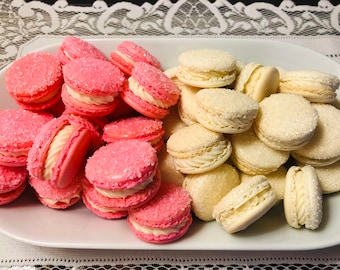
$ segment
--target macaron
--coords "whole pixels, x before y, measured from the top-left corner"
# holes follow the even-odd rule
[[[178,130],[186,126],[187,126],[182,120],[179,115],[178,109],[177,106],[174,106],[170,108],[170,110],[169,114],[162,119],[163,123],[164,131],[165,131],[163,137],[166,142],[170,136]]]
[[[316,167],[314,167],[315,170],[317,174],[319,181],[323,194],[328,194],[338,192],[340,191],[340,180],[339,182],[340,176],[340,160],[328,166]]]
[[[307,144],[300,148],[295,150],[291,154],[295,160],[302,164],[307,164],[311,165],[315,167],[326,166],[334,163],[340,160],[340,126],[335,123],[340,123],[340,110],[333,106],[329,104],[313,103],[312,107],[314,108],[317,113],[318,117],[317,126],[313,136]]]
[[[289,93],[298,94],[304,96],[308,100],[312,102],[325,103],[329,103],[334,101],[336,97],[336,91],[340,84],[340,79],[336,76],[332,74],[313,70],[293,70],[285,72],[280,81],[279,91],[283,93]]]
[[[114,112],[119,100],[118,98],[125,78],[122,72],[108,61],[92,58],[81,58],[72,61],[63,66],[63,76],[65,82],[62,89],[62,99],[66,107],[67,108],[81,115],[90,116],[104,116]]]
[[[121,219],[127,216],[128,212],[125,210],[118,209],[113,207],[109,207],[105,201],[101,202],[100,198],[97,196],[101,193],[99,193],[95,190],[94,186],[87,181],[87,179],[84,179],[83,184],[82,200],[86,208],[90,210],[92,213],[101,218],[111,220]]]
[[[162,182],[170,182],[180,186],[182,186],[183,180],[184,182],[185,175],[176,169],[173,157],[167,153],[166,147],[163,146],[158,154],[158,168],[161,174]]]
[[[232,84],[236,77],[236,58],[228,52],[222,50],[206,49],[197,49],[195,50],[191,50],[181,53],[178,58],[179,69],[176,75],[181,81],[189,85],[201,88],[210,88],[223,87]]]
[[[180,91],[175,83],[159,69],[145,62],[139,62],[135,64],[127,83],[125,83],[121,96],[124,101],[130,106],[143,115],[152,118],[162,119],[168,114],[171,106],[177,104],[180,95]]]
[[[146,242],[157,244],[161,244],[173,242],[183,237],[186,233],[192,223],[192,217],[190,204],[191,200],[189,195],[183,188],[172,183],[162,183],[158,193],[154,198],[147,203],[139,207],[129,211],[127,222],[133,233],[140,239]]]
[[[121,210],[127,210],[140,205],[151,199],[158,191],[160,184],[160,176],[157,169],[158,161],[156,150],[152,147],[150,143],[141,140],[133,139],[128,140],[121,140],[110,143],[103,146],[96,151],[87,160],[85,167],[85,174],[86,178],[94,187],[98,196],[92,195],[86,196],[96,205],[107,206],[114,209]]]
[[[58,48],[57,54],[57,58],[58,58],[62,65],[66,64],[76,59],[83,58],[92,58],[104,60],[108,60],[106,56],[95,46],[83,39],[76,36],[66,36]]]
[[[315,170],[311,165],[307,165],[305,166],[292,166],[288,169],[286,177],[286,182],[283,202],[286,221],[291,227],[296,228],[305,227],[303,228],[314,230],[318,228],[322,220],[323,212],[323,203],[322,190],[320,186],[319,180]]]
[[[267,66],[254,62],[250,62],[243,67],[237,77],[234,87],[236,91],[243,93],[253,98],[255,101],[260,102],[266,97],[274,93],[278,92],[280,80],[280,76],[279,72],[277,68],[272,66]]]
[[[184,180],[182,186],[189,194],[192,200],[192,210],[196,217],[204,221],[210,221],[214,220],[212,214],[214,206],[229,192],[240,183],[239,173],[235,167],[229,164],[225,163],[216,168],[207,172],[198,174],[186,175]]]
[[[186,125],[190,125],[196,123],[198,123],[197,118],[197,108],[195,96],[200,89],[200,88],[195,87],[182,83],[176,83],[179,87],[181,94],[177,105],[178,113],[180,118]]]
[[[255,132],[259,139],[269,146],[275,149],[285,151],[291,151],[300,148],[309,142],[313,136],[318,122],[318,114],[309,101],[299,95],[284,93],[277,93],[269,96],[262,100],[259,104],[259,110],[253,126]]]
[[[285,151],[277,150],[267,145],[260,140],[256,135],[252,129],[248,129],[247,131],[237,134],[230,136],[230,139],[232,146],[231,162],[241,171],[247,174],[252,175],[266,175],[271,173],[277,170],[281,166],[286,163],[289,157],[290,151]]]
[[[161,70],[161,64],[156,57],[151,54],[148,50],[132,41],[126,40],[120,43],[119,43],[115,50],[116,51],[111,52],[110,56],[110,60],[112,64],[116,65],[122,72],[128,76],[130,76],[131,72],[134,67],[135,63],[140,62],[144,62],[149,64]]]
[[[9,109],[0,111],[0,165],[13,166],[26,166],[28,153],[33,144],[34,140],[42,126],[54,118],[50,113],[44,112],[34,112],[18,108],[20,109]]]
[[[103,140],[108,143],[114,142],[118,140],[138,139],[144,141],[148,142],[155,148],[157,152],[163,147],[164,141],[162,137],[164,133],[163,123],[160,119],[156,119],[150,118],[143,116],[136,116],[134,117],[128,117],[113,121],[105,125],[103,129]]]
[[[167,152],[173,157],[176,169],[185,174],[193,174],[206,172],[219,166],[225,162],[230,157],[232,149],[230,141],[221,133],[215,132],[207,129],[199,124],[192,124],[194,125],[187,126],[177,131],[170,136],[166,144]]]
[[[62,67],[60,62],[55,55],[45,52],[33,52],[19,58],[12,63],[7,70],[5,76],[5,85],[11,97],[24,109],[35,111],[43,110],[51,107],[60,100],[60,94],[63,81]]]
[[[65,209],[70,207],[75,204],[81,200],[81,194],[83,189],[81,173],[78,177],[77,175],[74,180],[67,186],[63,188],[60,188],[54,185],[51,185],[50,181],[46,181],[42,180],[32,177],[30,177],[29,182],[30,186],[32,186],[39,201],[45,206],[54,209]]]
[[[242,182],[225,195],[215,206],[213,210],[213,216],[226,232],[230,233],[230,234],[242,231],[258,220],[264,215],[276,204],[277,200],[276,195],[265,176],[261,175],[257,176],[253,176],[249,181]]]
[[[27,184],[27,179],[28,173],[25,166],[17,167],[13,167],[0,165],[0,205],[5,205],[10,203],[17,199],[21,195],[25,189]]]
[[[103,143],[100,135],[90,122],[83,118],[68,114],[51,120],[42,127],[33,143],[33,145],[28,154],[27,167],[31,177],[43,180],[50,181],[52,185],[63,188],[72,183],[82,167],[88,154],[89,155]]]
[[[196,106],[196,118],[199,123],[208,129],[217,132],[232,134],[244,132],[251,127],[257,115],[258,109],[258,103],[248,96],[242,93],[232,90],[224,88],[206,88],[197,92],[195,96]]]

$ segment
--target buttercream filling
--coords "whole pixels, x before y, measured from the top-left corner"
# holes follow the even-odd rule
[[[135,63],[132,59],[125,54],[117,50],[115,53],[126,62],[132,65],[136,64]]]
[[[143,190],[152,182],[155,175],[155,173],[154,172],[151,176],[144,181],[131,188],[116,190],[111,190],[103,189],[95,187],[96,190],[101,194],[106,197],[113,198],[123,198],[134,194],[142,190]]]
[[[231,152],[231,148],[230,148],[228,143],[226,140],[222,140],[212,147],[202,154],[194,157],[180,159],[182,158],[174,158],[174,161],[177,168],[181,170],[190,171],[194,171],[199,168],[201,169],[204,168],[209,167],[217,161],[224,157],[228,157],[229,156]]]
[[[118,94],[112,95],[96,96],[86,95],[76,91],[67,85],[66,88],[70,96],[76,100],[83,103],[93,105],[103,105],[107,104],[112,103],[117,95]]]
[[[131,77],[128,79],[129,85],[129,87],[132,92],[141,99],[149,103],[158,107],[165,108],[165,109],[169,108],[169,105],[155,98],[146,91],[145,90],[133,77]]]
[[[79,194],[76,195],[72,196],[68,198],[58,200],[48,199],[50,198],[40,197],[40,198],[48,204],[54,205],[52,204],[62,203],[69,204],[73,199],[80,198]]]
[[[219,216],[219,220],[230,220],[230,221],[234,220],[238,220],[239,217],[244,215],[244,213],[249,213],[249,211],[253,211],[253,209],[257,207],[267,200],[268,196],[266,194],[270,189],[271,188],[266,188],[245,201],[241,204],[232,208],[227,211],[222,212],[220,218]]]
[[[100,207],[96,205],[87,197],[86,196],[86,200],[89,205],[90,203],[90,205],[92,208],[104,213],[113,213],[118,212],[120,211],[113,208],[107,207]]]
[[[133,226],[136,230],[143,233],[144,234],[151,234],[156,236],[167,235],[171,234],[172,233],[176,233],[180,231],[186,224],[188,221],[188,217],[187,217],[180,223],[174,226],[166,228],[153,228],[140,225],[131,218],[129,220]]]
[[[55,165],[57,159],[65,144],[65,143],[69,138],[75,129],[76,128],[71,125],[66,125],[59,131],[53,139],[49,147],[46,158],[44,166],[44,174],[43,172],[44,179],[49,180],[52,176],[52,169]]]
[[[306,188],[304,184],[303,175],[304,173],[301,171],[297,171],[295,175],[294,176],[295,179],[294,184],[296,193],[296,205],[295,205],[297,216],[297,221],[299,225],[304,225],[306,221],[306,214],[307,214],[305,205],[310,203],[308,201],[307,193],[305,192]]]
[[[222,130],[224,129],[231,130],[229,129],[236,130],[243,130],[247,129],[251,126],[252,122],[252,121],[256,116],[256,114],[257,110],[254,110],[254,114],[250,117],[246,117],[242,116],[237,118],[228,118],[221,114],[216,113],[215,115],[214,115],[202,109],[200,110],[199,111],[199,117],[206,123],[212,126],[212,127],[216,127]]]
[[[60,88],[56,88],[55,90],[51,92],[47,95],[44,96],[39,99],[33,100],[32,102],[28,102],[26,103],[35,104],[39,104],[49,100],[56,95],[57,95],[58,91],[59,93]]]
[[[235,73],[233,72],[228,73],[227,71],[223,72],[215,71],[202,72],[198,72],[181,67],[178,72],[178,75],[182,78],[192,81],[192,80],[197,81],[214,81],[212,82],[219,81],[230,80],[230,79],[235,77]]]
[[[8,152],[0,151],[0,155],[5,156],[12,157],[27,156],[28,156],[28,152],[26,151],[25,153],[24,151],[20,152]]]

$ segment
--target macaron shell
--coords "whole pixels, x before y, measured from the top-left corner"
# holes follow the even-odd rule
[[[315,168],[317,174],[323,194],[328,194],[338,192],[340,191],[340,180],[339,182],[340,176],[340,160],[335,163],[328,166],[316,167]]]
[[[256,135],[252,129],[246,131],[239,134],[234,134],[230,139],[232,146],[232,150],[231,159],[234,165],[241,171],[247,174],[254,175],[266,175],[271,173],[275,171],[282,165],[287,162],[290,152],[286,151],[282,151],[274,149],[268,146],[259,139]]]
[[[200,174],[186,175],[184,180],[182,186],[189,194],[192,200],[192,211],[194,212],[195,216],[204,221],[211,221],[215,218],[212,217],[213,208],[226,194],[240,183],[239,174],[235,167],[229,164],[224,163],[218,167],[208,172]]]
[[[81,58],[73,61],[63,66],[63,75],[65,83],[73,89],[85,94],[96,96],[111,95],[118,94],[125,79],[123,73],[116,67],[109,62],[104,60],[89,58]]]
[[[63,81],[62,70],[60,61],[58,60],[56,56],[45,52],[32,52],[14,61],[8,69],[5,76],[5,84],[9,93],[14,99],[20,103],[28,103],[34,107],[35,103],[38,107],[49,100],[59,92]]]
[[[92,156],[88,158],[85,169],[85,174],[90,183],[99,188],[111,190],[114,190],[126,188],[131,188],[144,181],[154,173],[158,164],[158,160],[156,150],[152,147],[150,143],[134,139],[129,140],[121,140],[107,144],[98,149]]]
[[[164,133],[163,125],[161,120],[157,119],[148,118],[143,116],[138,116],[134,117],[123,118],[112,122],[104,126],[103,133],[103,137],[104,141],[109,142],[122,139],[139,139],[150,142],[154,140],[162,137]]]
[[[313,102],[312,107],[316,110],[318,117],[317,125],[313,136],[307,144],[300,148],[295,150],[291,153],[294,158],[299,162],[317,167],[330,165],[334,163],[340,159],[340,126],[334,123],[339,123],[340,119],[340,110],[330,104],[314,103]]]
[[[0,165],[0,194],[9,192],[14,190],[18,188],[25,182],[28,175],[28,173],[25,166],[19,167],[13,167]]]
[[[106,56],[97,48],[93,45],[85,40],[75,36],[66,36],[59,47],[57,52],[57,56],[60,61],[63,65],[66,64],[71,61],[80,58],[94,58],[103,60],[107,60]]]
[[[5,193],[0,193],[0,206],[8,204],[16,200],[24,191],[27,185],[27,183],[25,180],[20,186],[13,190]]]

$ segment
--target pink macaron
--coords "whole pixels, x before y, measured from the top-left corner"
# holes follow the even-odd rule
[[[81,173],[75,177],[75,179],[67,187],[61,188],[54,185],[51,185],[50,181],[46,181],[35,178],[30,177],[29,183],[33,188],[38,199],[44,206],[55,209],[64,209],[68,208],[76,203],[81,200],[81,193],[83,189]]]
[[[4,205],[9,203],[17,199],[22,193],[25,189],[27,182],[27,177],[28,173],[27,172],[26,167],[12,167],[0,165],[0,205]]]
[[[119,140],[133,139],[137,139],[142,140],[148,142],[159,152],[164,143],[164,141],[162,137],[164,133],[163,123],[162,120],[158,119],[149,118],[144,116],[136,116],[134,117],[130,117],[124,118],[111,122],[104,126],[103,131],[103,140],[108,143],[110,143]]]
[[[27,163],[27,156],[40,129],[53,118],[52,114],[44,112],[34,112],[18,108],[20,109],[15,109],[1,110],[0,113],[0,165],[11,166],[25,166]]]
[[[63,66],[63,74],[65,82],[62,89],[62,99],[68,109],[82,115],[95,117],[108,115],[114,111],[118,103],[119,92],[121,91],[125,78],[122,72],[116,67],[107,61],[91,58],[81,58],[72,61]]]
[[[73,60],[81,58],[94,58],[103,60],[107,60],[106,56],[96,47],[87,41],[75,36],[66,36],[63,40],[59,47],[57,52],[57,56],[60,61],[63,65]]]
[[[9,93],[20,106],[25,109],[37,111],[46,109],[51,107],[60,100],[60,94],[63,81],[62,68],[61,64],[55,55],[45,52],[32,52],[14,61],[7,70],[5,77],[5,84]]]
[[[149,64],[142,62],[137,62],[132,70],[132,74],[124,85],[121,96],[124,101],[137,111],[148,117],[160,119],[164,118],[169,112],[171,107],[177,103],[180,95],[180,91],[176,84],[163,72],[157,68]]]
[[[100,193],[96,191],[95,187],[85,178],[83,181],[83,185],[82,200],[87,209],[88,209],[93,213],[99,217],[106,219],[112,220],[116,219],[120,219],[127,216],[128,211],[124,209],[120,209],[116,207],[111,207],[109,203],[108,202],[108,198],[103,196],[99,196],[101,195]]]
[[[157,192],[161,183],[159,171],[157,170],[158,162],[158,158],[155,150],[150,143],[140,140],[133,139],[129,140],[120,140],[103,146],[95,152],[92,156],[88,158],[85,168],[85,175],[90,184],[94,186],[97,195],[88,195],[97,205],[102,204],[114,209],[127,210],[136,207],[150,200]]]
[[[84,118],[67,114],[69,115],[63,115],[50,121],[42,127],[33,143],[33,145],[28,154],[27,164],[27,168],[31,177],[41,180],[45,180],[58,187],[63,188],[71,184],[83,166],[88,155],[97,149],[102,143],[101,136],[92,124]]]
[[[110,54],[110,59],[111,63],[115,65],[121,69],[126,75],[130,76],[132,70],[137,62],[145,62],[161,70],[161,65],[157,58],[152,55],[149,51],[132,41],[123,41],[117,46],[115,51]]]
[[[191,205],[191,199],[188,193],[181,187],[169,182],[163,182],[156,196],[147,203],[139,207],[129,211],[127,220],[129,226],[138,238],[144,241],[157,244],[173,242],[184,236],[184,235],[188,230],[192,222]]]

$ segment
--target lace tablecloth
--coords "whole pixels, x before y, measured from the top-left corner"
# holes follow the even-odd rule
[[[340,6],[325,0],[321,1],[316,6],[295,5],[293,1],[284,1],[280,3],[256,2],[249,4],[238,2],[233,4],[225,0],[209,1],[201,0],[171,1],[163,0],[151,3],[134,4],[130,2],[122,2],[107,4],[103,1],[94,1],[92,5],[82,6],[71,5],[66,1],[56,1],[53,5],[37,1],[26,2],[22,0],[5,0],[0,2],[0,68],[4,67],[19,56],[43,46],[58,42],[66,35],[77,35],[85,38],[96,37],[177,36],[206,36],[236,38],[256,38],[276,40],[296,44],[310,48],[340,63]],[[0,233],[0,268],[51,269],[163,269],[279,269],[340,269],[340,245],[319,250],[293,251],[216,251],[124,250],[99,250],[48,248],[22,243]]]

